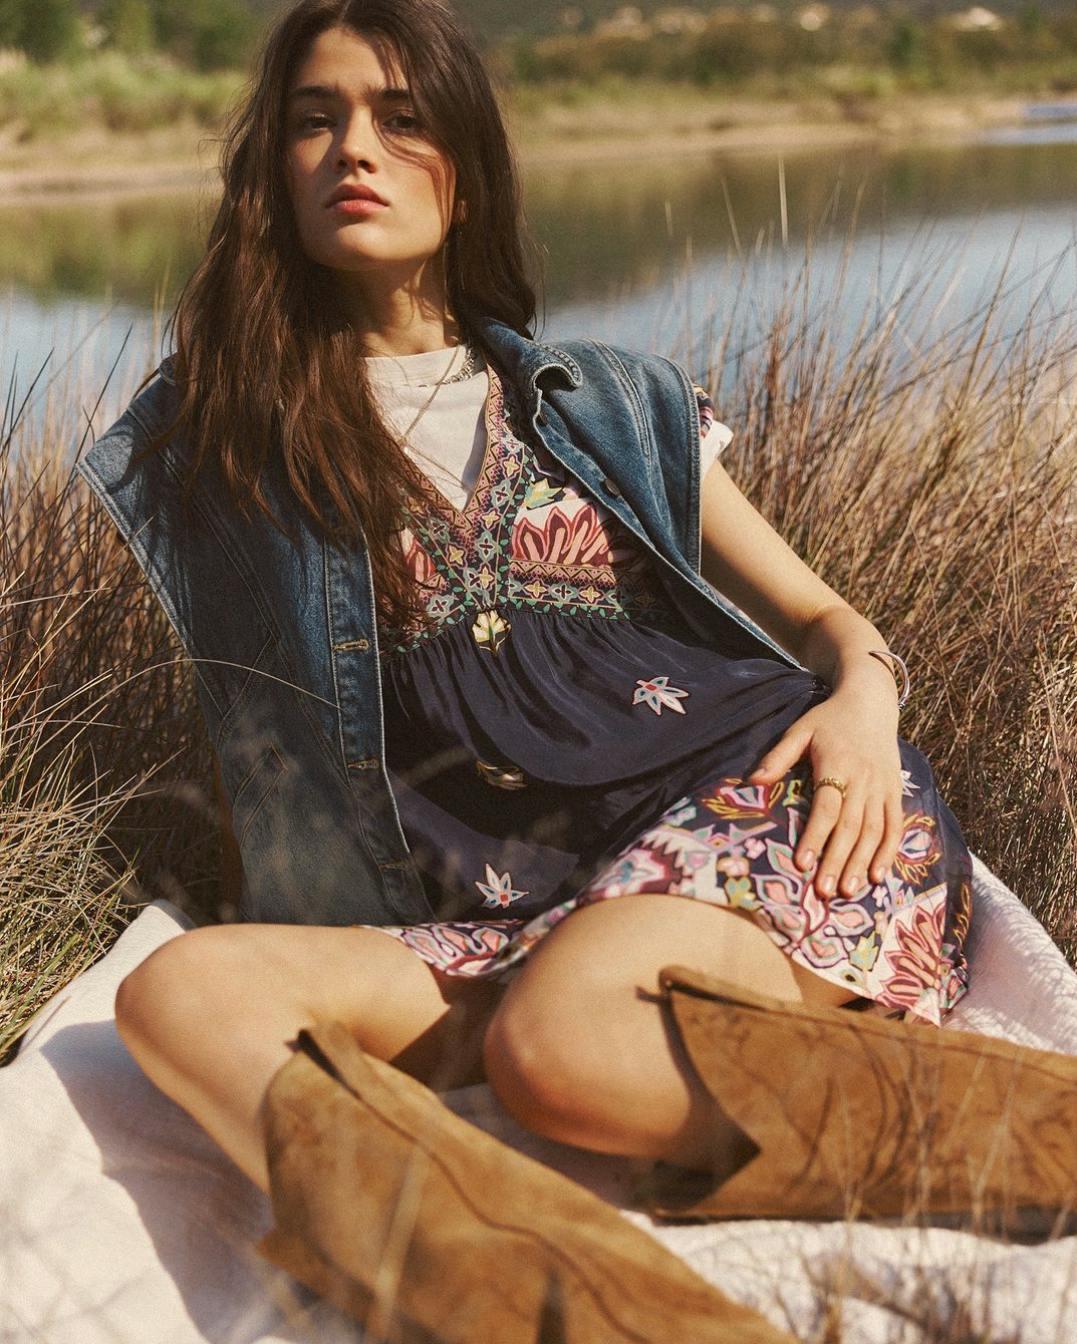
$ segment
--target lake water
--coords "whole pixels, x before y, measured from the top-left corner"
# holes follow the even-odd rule
[[[722,154],[661,163],[642,157],[584,168],[524,171],[525,204],[532,234],[544,251],[545,339],[586,335],[684,360],[702,377],[722,330],[736,323],[741,343],[764,329],[810,255],[810,304],[845,337],[905,289],[924,330],[954,329],[976,317],[1002,278],[1002,330],[1017,330],[1034,309],[1040,324],[1066,323],[1077,305],[1077,123],[1020,126],[959,146],[816,150],[794,154]],[[216,201],[193,191],[158,197],[90,198],[46,205],[13,202],[0,209],[0,375],[9,412],[29,394],[28,419],[40,413],[45,386],[81,368],[96,390],[115,367],[111,387],[134,386],[148,347],[164,353],[150,317],[157,294],[167,311],[200,254]],[[97,434],[120,408],[107,391],[92,421]],[[838,276],[843,275],[840,304],[826,310]]]

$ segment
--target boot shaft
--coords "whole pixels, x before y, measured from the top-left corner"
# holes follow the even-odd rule
[[[1050,1215],[1070,1216],[1077,1205],[1077,1059],[977,1034],[873,1017],[835,1008],[789,1003],[753,994],[688,967],[663,967],[659,983],[691,1061],[713,1098],[758,1150],[734,1172],[658,1174],[640,1193],[644,1207],[658,1216],[861,1218],[914,1218],[922,1214],[965,1215],[1021,1234]]]

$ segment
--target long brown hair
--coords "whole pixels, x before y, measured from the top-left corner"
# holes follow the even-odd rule
[[[407,575],[395,536],[404,501],[430,500],[430,489],[376,411],[359,342],[340,309],[329,269],[310,260],[302,248],[287,188],[284,163],[285,95],[311,41],[328,28],[344,26],[396,55],[428,136],[456,165],[458,197],[466,201],[466,218],[452,225],[444,250],[447,304],[465,339],[478,340],[474,319],[493,316],[528,337],[535,317],[535,296],[524,272],[523,243],[539,258],[523,224],[517,171],[495,93],[478,51],[444,0],[302,0],[278,19],[266,36],[248,90],[226,123],[221,158],[223,194],[201,261],[185,285],[170,321],[175,333],[174,375],[182,396],[176,419],[149,450],[186,424],[193,452],[185,500],[208,453],[217,459],[234,504],[247,518],[254,504],[294,540],[294,527],[274,515],[258,479],[268,452],[279,452],[294,496],[326,538],[341,547],[365,544],[372,566],[379,616],[398,628],[420,612],[419,595]]]

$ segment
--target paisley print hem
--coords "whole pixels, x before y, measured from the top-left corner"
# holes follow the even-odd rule
[[[508,979],[534,946],[575,909],[593,902],[641,892],[667,893],[748,912],[782,950],[807,969],[869,1001],[869,1010],[938,1025],[967,991],[970,980],[964,950],[971,917],[972,867],[959,835],[938,833],[934,818],[909,801],[896,863],[886,878],[851,897],[823,896],[793,862],[793,854],[810,807],[810,786],[803,768],[770,785],[753,785],[734,777],[715,778],[681,799],[577,892],[528,919],[466,919],[405,926],[379,926],[445,973]],[[905,796],[913,801],[919,790],[905,771]]]

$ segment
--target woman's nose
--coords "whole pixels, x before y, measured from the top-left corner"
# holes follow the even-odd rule
[[[377,159],[380,148],[380,143],[373,120],[368,112],[358,111],[346,120],[339,147],[339,157],[342,164],[350,165],[361,163],[369,168]]]

